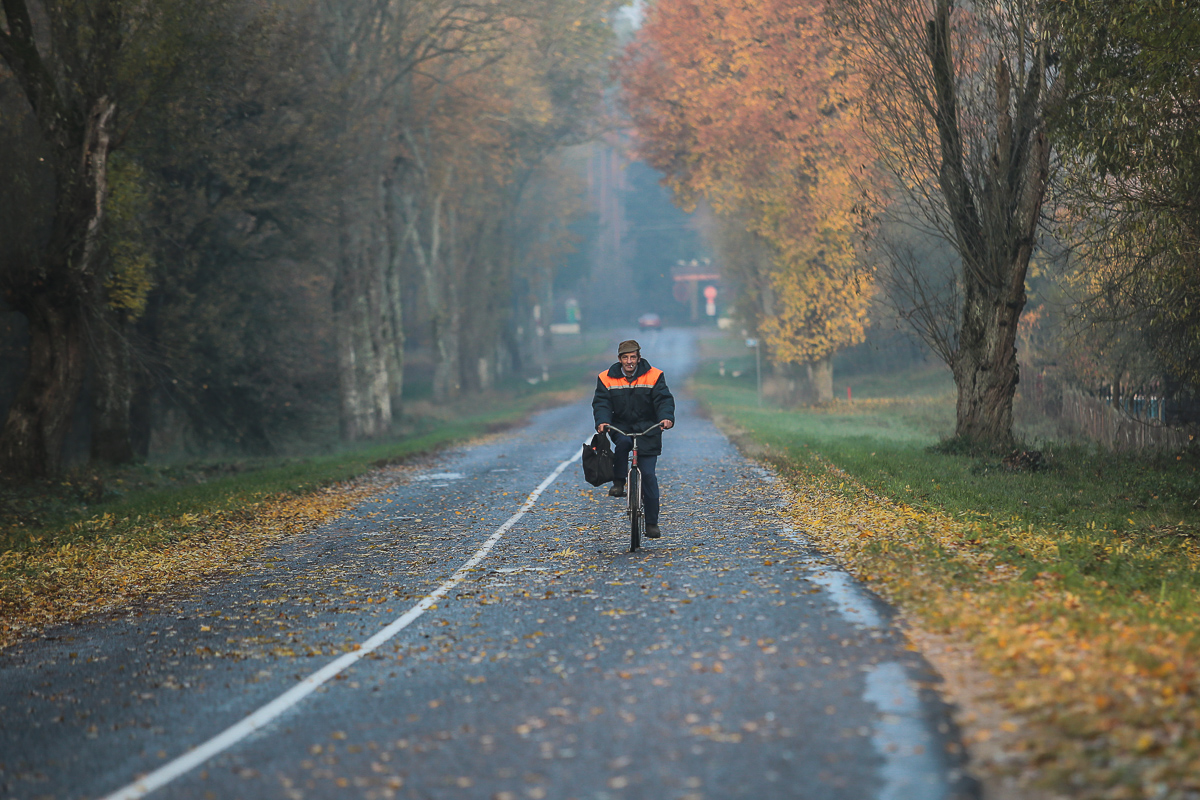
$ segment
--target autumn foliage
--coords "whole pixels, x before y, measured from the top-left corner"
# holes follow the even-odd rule
[[[766,244],[772,260],[758,289],[756,326],[777,363],[802,364],[823,360],[840,348],[862,341],[870,285],[856,268],[854,241],[854,173],[871,160],[850,100],[859,93],[855,76],[847,71],[835,37],[828,31],[820,2],[666,0],[652,6],[622,65],[622,77],[642,156],[661,171],[684,206],[707,200],[718,213],[732,218]]]
[[[0,479],[55,476],[85,449],[94,463],[120,464],[139,459],[227,450],[258,455],[304,450],[338,435],[347,442],[388,436],[403,428],[406,404],[430,394],[439,401],[490,390],[521,370],[540,348],[531,319],[571,244],[581,188],[563,149],[589,139],[597,126],[613,41],[610,0],[420,0],[374,3],[232,0],[106,0],[93,4],[5,0],[0,17],[0,406]]]

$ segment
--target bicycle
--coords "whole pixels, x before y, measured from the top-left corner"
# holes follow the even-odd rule
[[[626,512],[630,521],[631,552],[635,552],[640,547],[642,537],[645,531],[645,519],[643,505],[641,473],[637,463],[638,446],[638,438],[649,434],[662,426],[661,422],[640,433],[627,433],[608,423],[605,429],[630,438],[632,442],[632,447],[626,484],[627,498]]]

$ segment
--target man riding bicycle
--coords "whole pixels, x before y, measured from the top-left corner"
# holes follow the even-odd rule
[[[604,433],[609,425],[631,432],[644,430],[660,422],[664,431],[674,425],[675,402],[662,371],[652,367],[640,354],[640,344],[634,340],[625,340],[618,346],[618,361],[599,375],[592,406],[597,432]],[[661,431],[656,430],[640,439],[638,447],[638,464],[642,477],[647,538],[657,538],[661,535],[659,527],[660,493],[655,471],[657,458],[661,451]],[[609,431],[614,447],[614,482],[608,493],[612,497],[624,497],[628,460],[633,445],[632,438]]]

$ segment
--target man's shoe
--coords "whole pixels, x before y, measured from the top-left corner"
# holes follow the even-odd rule
[[[659,526],[656,524],[646,524],[646,537],[655,539],[660,538],[661,534]]]
[[[625,497],[626,495],[624,484],[614,483],[608,491],[608,496],[613,497]]]

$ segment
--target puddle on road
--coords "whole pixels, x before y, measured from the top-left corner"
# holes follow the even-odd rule
[[[821,562],[813,560],[806,563],[813,571],[806,576],[808,580],[822,587],[837,606],[838,613],[857,627],[881,629],[887,625],[874,609],[871,599],[855,585],[854,580],[845,572],[838,569],[829,567]]]
[[[930,728],[919,696],[901,663],[886,662],[871,667],[866,673],[863,699],[878,709],[880,715],[872,734],[873,747],[884,762],[879,774],[884,783],[876,800],[946,800],[950,787],[958,778],[954,770],[947,771],[938,754],[939,743]],[[873,601],[850,574],[821,559],[809,557],[803,562],[808,571],[806,579],[821,587],[844,619],[861,629],[884,629],[889,625],[876,609]],[[789,526],[781,525],[779,533],[811,553],[811,544]],[[762,476],[769,484],[775,481],[764,469]]]
[[[943,773],[944,768],[935,754],[938,743],[926,725],[919,697],[901,664],[894,662],[885,662],[872,667],[866,674],[866,685],[863,698],[879,710],[880,718],[874,727],[871,743],[884,762],[880,775],[884,783],[877,800],[943,800],[947,795],[947,777]]]
[[[427,473],[415,476],[412,480],[425,482],[437,480],[440,481],[451,481],[464,479],[464,474],[457,472],[440,472],[438,473]]]
[[[802,562],[809,570],[806,579],[822,587],[835,605],[839,614],[858,628],[879,629],[887,628],[887,624],[875,609],[874,604],[870,597],[858,587],[857,582],[846,572],[830,565],[822,559],[810,558]],[[779,534],[810,551],[811,544],[807,542],[790,527],[781,524]]]

